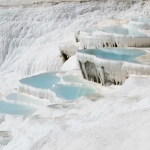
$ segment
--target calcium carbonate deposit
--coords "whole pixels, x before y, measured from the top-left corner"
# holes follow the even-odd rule
[[[120,84],[120,85],[125,82],[125,80],[133,74],[136,75],[150,75],[150,67],[149,65],[145,65],[137,61],[136,59],[139,56],[146,54],[146,52],[141,50],[134,49],[108,48],[100,48],[102,49],[90,50],[80,50],[77,54],[77,58],[79,62],[81,71],[83,75],[84,78],[93,81],[100,83],[102,83],[102,85]]]
[[[105,66],[109,66],[109,70],[113,68],[112,72],[117,83],[125,83],[122,85],[101,86],[100,84],[84,80],[81,73],[77,59],[78,55],[76,52],[86,48],[90,48],[95,49],[99,47],[106,47],[111,46],[114,37],[117,42],[113,43],[113,47],[131,46],[145,47],[144,50],[149,53],[149,37],[150,32],[144,23],[140,24],[137,19],[137,27],[130,22],[131,18],[139,18],[139,16],[149,18],[150,14],[150,4],[149,0],[100,0],[98,1],[78,0],[0,0],[0,150],[150,150],[150,118],[150,87],[149,66],[147,68],[142,66],[140,69],[131,63],[124,63],[120,65],[109,61],[110,66],[104,62]],[[52,88],[55,94],[51,96],[44,91],[43,94],[39,87],[30,87],[19,82],[22,78],[31,78],[36,75],[58,70],[57,75],[60,80]],[[138,29],[142,29],[141,34],[147,35],[143,37],[116,36],[99,36],[100,31],[94,31],[94,39],[92,42],[91,33],[96,28],[108,27],[117,26],[129,27],[133,26]],[[123,80],[118,72],[122,66],[128,70],[127,75],[128,79]],[[76,99],[69,102],[61,99],[62,97]],[[84,29],[92,29],[87,33],[83,32]],[[149,55],[146,55],[146,61],[149,61]],[[93,69],[91,66],[90,72],[94,74]],[[75,89],[76,95],[71,91]],[[141,56],[140,61],[144,61]],[[99,63],[98,59],[95,64]],[[93,59],[90,55],[89,59]],[[77,90],[80,86],[80,91]]]

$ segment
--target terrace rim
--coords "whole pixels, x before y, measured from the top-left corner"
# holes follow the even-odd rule
[[[113,84],[115,85],[119,85],[123,84],[128,77],[130,77],[130,75],[150,75],[150,66],[148,65],[135,63],[123,61],[118,61],[101,58],[97,57],[94,55],[87,54],[83,53],[80,51],[77,52],[77,57],[82,74],[85,79],[99,83],[100,83],[104,86],[108,86]]]

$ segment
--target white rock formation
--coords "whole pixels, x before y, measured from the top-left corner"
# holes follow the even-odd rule
[[[112,33],[108,33],[103,31],[97,30],[96,30],[92,32],[92,35],[84,34],[80,36],[80,41],[82,50],[83,49],[97,49],[103,47],[149,47],[150,45],[150,36],[146,35],[134,35],[134,32],[128,35],[118,34]]]
[[[59,44],[59,49],[61,53],[65,60],[66,60],[70,57],[74,55],[75,55],[75,54],[79,49],[80,44],[79,43],[79,38],[78,40],[79,36],[79,32],[74,32],[76,33],[70,33],[63,36],[61,41]]]
[[[11,141],[5,145],[5,141],[1,141],[0,149],[5,150],[47,150],[51,149],[60,150],[74,150],[78,149],[89,150],[97,150],[101,149],[106,150],[130,150],[134,149],[139,150],[149,150],[150,145],[149,141],[150,137],[150,118],[150,91],[150,79],[147,77],[130,77],[121,88],[121,91],[116,91],[116,87],[110,87],[110,88],[98,86],[102,92],[92,97],[85,97],[80,101],[70,104],[52,105],[42,108],[32,116],[24,117],[4,115],[0,115],[0,131],[10,131],[11,137]],[[44,3],[36,4],[32,5],[31,3],[38,3],[42,1],[22,0],[0,0],[0,59],[1,63],[0,68],[0,99],[9,93],[18,85],[18,80],[23,76],[27,76],[42,71],[48,71],[61,68],[63,64],[58,47],[62,35],[73,31],[77,31],[84,27],[89,26],[105,18],[118,18],[131,17],[134,15],[140,15],[145,12],[149,12],[149,1],[143,1],[145,5],[139,0],[135,1],[124,1],[118,0],[90,2],[86,3],[62,3],[55,5]],[[30,4],[16,7],[11,5],[19,5],[22,4]],[[8,5],[4,7],[1,5]]]
[[[76,103],[72,104],[65,104],[53,105],[46,107],[40,109],[33,115],[27,118],[21,117],[4,116],[0,125],[1,131],[11,131],[12,138],[10,142],[2,149],[5,150],[9,150],[16,149],[29,150],[33,149],[42,150],[56,149],[57,150],[73,150],[78,149],[99,150],[99,148],[103,148],[105,150],[115,149],[116,150],[126,150],[131,149],[144,150],[142,149],[149,150],[149,137],[150,127],[149,129],[150,122],[149,118],[150,112],[150,103],[149,105],[150,95],[149,91],[150,85],[150,79],[147,77],[130,77],[125,83],[120,90],[115,92],[114,91],[112,86],[109,90],[115,93],[109,94],[105,94],[101,97],[88,97],[81,100]]]
[[[18,91],[19,93],[23,93],[37,97],[42,98],[46,98],[47,99],[52,98],[52,100],[55,96],[55,93],[51,91],[48,89],[40,89],[27,85],[20,83],[18,86]]]
[[[76,53],[75,55],[70,57],[63,65],[61,69],[64,70],[68,70],[66,71],[77,69],[79,69],[79,65],[77,60]]]
[[[45,71],[57,70],[61,68],[64,62],[59,51],[58,45],[62,42],[62,39],[66,39],[66,41],[72,40],[72,36],[70,33],[78,31],[85,26],[89,26],[93,24],[106,17],[111,18],[122,18],[126,14],[128,17],[132,14],[139,13],[138,9],[135,13],[134,8],[129,13],[128,9],[133,5],[129,2],[124,3],[122,2],[119,4],[123,11],[120,14],[120,7],[115,7],[118,2],[116,1],[112,1],[106,2],[106,1],[82,3],[61,3],[57,5],[53,5],[46,3],[31,5],[26,5],[19,7],[11,5],[27,3],[32,4],[28,1],[20,1],[8,0],[6,1],[0,0],[1,7],[0,8],[0,73],[0,81],[2,88],[11,89],[14,87],[17,87],[18,81],[21,77],[28,76],[34,74],[38,72]],[[15,76],[16,81],[11,78],[11,75]],[[7,4],[7,6],[3,7],[4,4]],[[135,7],[139,8],[139,4]],[[75,48],[78,46],[74,44]],[[65,36],[66,34],[65,38],[61,38]],[[78,35],[74,37],[75,39]],[[2,91],[1,91],[3,93],[7,93]]]
[[[68,42],[63,42],[59,44],[59,49],[62,55],[65,55],[63,56],[67,58],[65,59],[67,59],[72,56],[76,54],[76,53],[79,49],[79,43],[77,43],[70,41],[66,41]]]
[[[42,6],[22,8],[17,7],[8,9],[1,7],[0,10],[0,50],[1,48],[0,55],[0,71],[8,71],[13,72],[11,71],[18,72],[24,75],[30,75],[37,72],[41,71],[45,71],[56,70],[60,69],[64,61],[60,57],[60,53],[57,45],[61,42],[62,36],[69,33],[73,31],[77,31],[83,27],[87,24],[91,24],[100,19],[97,15],[103,10],[99,9],[101,5],[96,5],[97,1],[96,3],[87,3],[83,4],[77,3],[68,3],[67,5],[64,3],[52,6]],[[97,17],[92,17],[96,15],[93,14],[93,10],[96,10]],[[78,46],[73,44],[71,47],[74,47],[76,51]],[[72,38],[70,35],[66,39]],[[89,17],[89,13],[92,15]],[[66,48],[70,49],[70,46]]]
[[[124,83],[127,78],[134,74],[135,75],[150,75],[150,67],[149,65],[139,64],[122,61],[106,60],[108,59],[99,58],[93,55],[88,54],[84,54],[79,52],[77,54],[77,58],[79,62],[81,71],[83,75],[84,78],[90,80],[90,81],[94,81],[102,84],[103,85],[111,85],[112,83],[116,85],[120,85]]]

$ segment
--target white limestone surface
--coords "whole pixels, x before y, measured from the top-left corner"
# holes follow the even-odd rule
[[[112,149],[119,150],[127,150],[131,149],[142,150],[149,150],[150,146],[149,142],[150,122],[150,108],[149,104],[150,96],[149,92],[150,86],[150,79],[147,77],[133,77],[128,79],[122,87],[120,91],[116,92],[116,87],[102,88],[102,94],[96,95],[93,97],[85,97],[76,103],[71,104],[53,105],[39,109],[34,115],[28,117],[24,117],[4,115],[0,115],[0,131],[10,132],[8,144],[1,139],[0,149],[5,150],[47,150],[51,149],[62,150],[73,150],[77,149],[90,150],[97,150],[101,149],[108,150]],[[31,5],[36,1],[0,0],[0,99],[17,88],[19,83],[19,79],[25,76],[34,74],[38,72],[56,70],[62,67],[63,63],[58,48],[62,36],[73,31],[77,31],[83,28],[98,23],[101,19],[110,18],[122,18],[149,13],[149,1],[144,1],[145,4],[139,0],[135,1],[118,1],[120,0],[90,2],[86,3],[62,3],[55,5],[44,3]],[[30,5],[12,6],[13,5],[19,5],[25,3]],[[1,5],[8,5],[4,7]],[[114,92],[114,94],[109,94]]]
[[[49,99],[50,98],[54,98],[55,97],[55,93],[54,93],[48,89],[40,89],[27,85],[20,83],[18,86],[18,91],[19,93],[23,93],[31,95],[36,97]]]
[[[87,24],[91,24],[96,21],[100,19],[98,14],[102,11],[97,11],[99,9],[99,5],[95,5],[94,3],[86,3],[82,4],[78,3],[61,3],[61,4],[50,6],[52,5],[39,5],[35,8],[34,5],[19,7],[16,6],[14,7],[10,5],[9,7],[0,7],[0,62],[0,82],[2,90],[0,88],[0,97],[7,94],[15,88],[17,88],[18,82],[19,79],[42,71],[48,71],[57,70],[61,68],[64,62],[60,52],[58,46],[62,41],[62,39],[68,41],[68,39],[72,39],[71,33],[78,30]],[[96,11],[97,17],[94,17],[93,10],[97,10]],[[89,13],[92,15],[89,17]]]
[[[113,88],[107,89],[114,93],[110,94],[104,94],[101,98],[100,96],[91,98],[92,97],[88,97],[83,99],[77,103],[71,104],[66,104],[52,105],[40,109],[33,115],[27,118],[15,117],[9,116],[5,116],[0,125],[1,131],[11,131],[12,136],[12,140],[2,150],[13,149],[20,149],[24,150],[31,149],[36,149],[43,150],[54,149],[58,150],[63,149],[67,150],[72,149],[72,150],[79,149],[98,150],[101,148],[108,150],[112,149],[121,150],[133,149],[142,150],[143,148],[147,150],[149,149],[149,123],[150,107],[149,103],[150,97],[149,91],[150,79],[147,77],[130,77],[125,83],[120,90],[115,92]]]
[[[127,35],[112,33],[108,33],[103,31],[97,30],[96,30],[92,32],[92,35],[86,35],[84,34],[80,36],[80,41],[82,50],[83,49],[97,49],[103,47],[150,47],[150,35],[146,35],[146,34],[143,36]]]
[[[63,42],[59,44],[59,49],[61,53],[66,55],[67,57],[68,58],[72,56],[78,51],[79,47],[79,43],[75,43],[71,41],[66,41],[68,42]]]
[[[148,14],[144,16],[140,16],[136,18],[131,18],[129,24],[129,26],[135,29],[148,30],[150,30],[150,22],[149,15]]]
[[[134,21],[130,21],[129,27],[130,26],[132,28],[141,29],[150,30],[150,23],[141,22],[139,21],[140,22]]]
[[[119,61],[109,60],[97,57],[93,55],[88,54],[84,54],[79,52],[77,54],[77,60],[81,62],[82,68],[84,70],[82,70],[85,75],[85,78],[88,79],[89,79],[90,73],[88,73],[86,69],[84,69],[85,64],[86,62],[90,62],[94,64],[96,66],[96,70],[98,74],[97,77],[101,79],[102,84],[106,82],[105,80],[111,81],[111,82],[115,81],[116,84],[123,84],[128,77],[133,74],[136,75],[150,75],[150,67],[149,65],[134,63],[123,61]],[[107,79],[103,79],[106,77],[103,77],[105,73],[105,76],[107,73]],[[104,67],[104,70],[102,70],[101,66],[102,67]],[[90,79],[93,81],[94,81],[94,78]],[[104,71],[105,69],[105,72],[102,71]]]
[[[76,54],[72,56],[71,56],[63,65],[61,69],[64,70],[68,70],[66,71],[77,69],[79,69],[79,64],[78,63]]]

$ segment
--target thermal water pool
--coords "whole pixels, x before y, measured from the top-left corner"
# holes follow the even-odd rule
[[[47,72],[49,73],[44,73],[37,75],[25,78],[20,80],[20,83],[31,86],[36,88],[43,89],[50,89],[53,85],[54,84],[61,81],[61,78],[56,75],[57,72],[51,72],[53,73]]]
[[[67,75],[62,78],[63,80],[63,81],[71,83],[80,84],[84,84],[88,82],[81,77],[74,75]]]
[[[72,85],[57,84],[51,89],[54,93],[55,91],[56,96],[61,99],[70,100],[75,100],[81,97],[82,96],[92,94],[97,92],[96,89],[95,89],[91,87],[86,86]]]
[[[37,109],[37,107],[46,106],[50,104],[50,101],[53,96],[54,100],[57,97],[63,100],[76,100],[82,96],[95,93],[97,92],[93,87],[77,85],[78,84],[87,83],[84,81],[82,81],[81,77],[80,77],[73,75],[67,75],[63,74],[66,72],[59,71],[55,72],[49,73],[44,73],[26,78],[20,80],[21,85],[18,85],[24,87],[24,84],[28,86],[26,86],[25,85],[25,90],[21,91],[17,91],[22,93],[20,93],[12,93],[6,96],[5,100],[0,101],[0,114],[21,115],[30,115],[34,113]],[[37,94],[39,91],[40,95],[44,90],[44,95],[48,96],[46,97],[42,97],[47,99],[40,99],[32,96],[32,88],[28,88],[29,85],[29,87],[33,87],[33,94],[37,89]],[[62,78],[64,82],[60,85],[61,80]],[[31,92],[32,97],[27,95],[28,94],[30,95]],[[67,83],[65,82],[69,82],[69,84]],[[25,94],[21,94],[23,93],[27,93]],[[31,90],[30,92],[28,91]],[[54,92],[55,94],[52,93]],[[58,102],[57,100],[56,103]]]
[[[109,60],[124,61],[135,63],[141,63],[139,62],[135,59],[139,56],[144,55],[148,52],[142,51],[144,50],[133,49],[117,48],[103,48],[99,49],[89,49],[77,51],[81,53],[93,55],[99,58],[101,58]]]
[[[34,76],[33,76],[20,80],[20,83],[23,85],[23,84],[28,85],[37,89],[27,88],[23,86],[20,88],[22,89],[18,91],[21,92],[28,94],[32,94],[36,93],[36,94],[32,96],[40,96],[41,93],[44,92],[42,96],[42,98],[46,98],[47,99],[53,95],[50,91],[54,92],[59,98],[64,99],[73,100],[77,99],[82,96],[87,94],[94,93],[95,90],[91,87],[81,86],[75,85],[78,84],[84,84],[84,86],[87,82],[80,77],[71,75],[65,75],[65,74],[60,77],[55,74],[59,74],[58,75],[62,72],[56,71],[58,72],[47,73],[41,74]],[[17,95],[9,95],[9,96],[5,98],[8,99],[12,100],[13,97],[16,100],[18,100]],[[32,104],[34,100],[23,98],[21,95],[22,100],[28,103],[31,102]],[[60,83],[62,78],[63,82],[62,84],[57,84]],[[64,85],[66,84],[65,82],[69,83],[71,85]],[[69,94],[72,93],[72,94],[70,97]],[[43,89],[45,90],[46,88],[46,91],[43,91]],[[36,102],[34,102],[34,103],[38,103]],[[33,93],[32,91],[33,89]],[[67,92],[68,90],[68,94]],[[56,87],[53,87],[54,86]],[[35,92],[36,91],[38,92]]]
[[[4,114],[15,115],[30,115],[34,113],[37,109],[33,107],[19,104],[13,103],[9,103],[2,100],[1,102],[0,100],[0,114]]]
[[[92,35],[93,32],[100,31],[107,33],[117,34],[129,36],[149,36],[145,34],[144,34],[139,31],[132,28],[125,28],[121,26],[117,25],[119,26],[104,27],[100,28],[84,28],[80,31],[83,33],[87,33],[88,35]]]
[[[34,113],[37,109],[37,107],[47,106],[49,104],[49,100],[41,99],[29,96],[24,94],[17,93],[14,93],[7,95],[5,99],[5,100],[0,101],[0,114],[18,115],[30,115]]]
[[[146,30],[149,30],[150,28],[150,19],[148,18],[133,18],[130,20],[129,27],[130,27],[134,29],[139,29],[144,30],[142,29]]]
[[[100,30],[107,33],[118,34],[128,36],[137,36],[140,37],[138,36],[143,37],[147,36],[147,37],[149,36],[138,31],[131,28],[124,28],[120,26],[114,26],[110,27],[104,27]]]
[[[147,53],[146,51],[137,49],[111,48],[102,48],[100,49],[93,49],[81,50],[77,52],[77,58],[79,62],[81,71],[84,78],[95,82],[100,83],[105,86],[108,85],[108,86],[112,84],[116,85],[120,85],[124,83],[126,79],[130,77],[130,75],[149,75],[150,73],[150,66],[137,61],[136,59],[140,58],[137,56],[142,56]]]
[[[28,96],[24,94],[16,93],[11,93],[13,94],[8,94],[10,95],[6,96],[6,100],[10,101],[11,102],[25,104],[30,105],[41,106],[45,106],[49,104],[49,103],[48,99],[47,101],[44,99],[39,99],[34,97]]]

